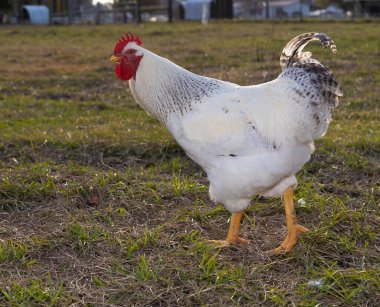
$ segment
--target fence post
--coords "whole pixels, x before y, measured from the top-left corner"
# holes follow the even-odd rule
[[[19,6],[19,2],[18,0],[14,0],[12,3],[13,7],[12,6],[13,11],[13,15],[15,19],[15,22],[18,23],[20,22],[19,17],[19,13],[20,11]]]
[[[100,23],[101,6],[102,5],[98,2],[97,2],[96,7],[96,22],[95,20],[96,25],[99,25]]]
[[[171,23],[173,22],[173,0],[168,0],[168,22]]]
[[[141,5],[140,0],[137,0],[136,3],[136,21],[137,23],[141,23]]]
[[[52,21],[53,8],[53,4],[52,1],[49,1],[48,5],[49,13],[49,25],[52,25],[53,22]]]
[[[303,1],[301,0],[299,0],[299,21],[302,22],[303,20],[303,11],[302,13],[303,6],[302,8]]]
[[[128,11],[126,6],[122,9],[123,17],[123,22],[126,23],[128,22]]]
[[[74,1],[70,0],[68,2],[68,22],[69,24],[73,24],[74,20],[74,14],[73,10],[74,12],[73,2]]]

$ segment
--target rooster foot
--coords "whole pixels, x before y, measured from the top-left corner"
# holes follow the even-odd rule
[[[272,256],[278,254],[284,254],[291,251],[294,248],[301,233],[304,233],[309,231],[308,229],[298,224],[297,224],[293,226],[291,230],[287,235],[283,243],[278,247],[274,249],[267,252],[265,253],[269,256]]]
[[[240,245],[245,245],[250,243],[250,241],[239,237],[238,237],[233,240],[209,240],[207,241],[216,247],[214,248],[221,248]]]

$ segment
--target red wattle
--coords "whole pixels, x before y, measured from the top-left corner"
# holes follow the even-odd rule
[[[123,62],[119,63],[118,63],[115,69],[115,71],[120,80],[127,80],[131,79],[134,73],[132,67],[129,65]]]

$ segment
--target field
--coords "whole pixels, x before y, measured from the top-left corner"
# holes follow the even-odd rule
[[[376,306],[380,296],[380,23],[282,23],[212,22],[208,26],[192,23],[97,26],[47,27],[0,27],[0,306],[91,306],[172,305],[185,306],[202,305],[215,306],[256,305],[337,306]],[[279,57],[283,46],[294,36],[307,31],[326,32],[336,43],[339,52],[335,55],[314,44],[309,47],[317,58],[331,68],[345,91],[327,135],[316,143],[317,148],[311,160],[298,175],[299,185],[296,191],[297,215],[300,223],[312,230],[301,238],[295,249],[290,254],[267,257],[264,252],[280,245],[286,233],[284,209],[280,198],[254,198],[240,229],[244,237],[252,241],[250,245],[225,249],[213,249],[206,239],[224,239],[228,229],[229,213],[220,205],[213,204],[208,198],[208,183],[204,172],[188,158],[158,121],[149,116],[135,103],[127,85],[117,79],[109,59],[116,41],[124,31],[137,33],[142,37],[145,47],[197,73],[247,85],[268,81],[280,74]]]

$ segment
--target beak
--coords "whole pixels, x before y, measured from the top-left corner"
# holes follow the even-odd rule
[[[122,58],[123,57],[113,55],[110,57],[110,61],[113,62],[118,63],[116,62],[121,62]]]

